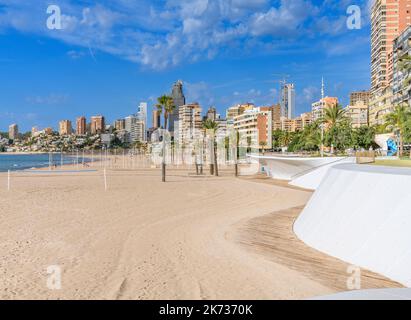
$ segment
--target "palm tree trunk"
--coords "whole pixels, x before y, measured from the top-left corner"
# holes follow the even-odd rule
[[[215,142],[216,141],[213,141],[213,145],[214,145],[213,149],[214,155],[214,166],[215,176],[219,176],[218,166],[217,151],[217,146]]]
[[[403,143],[403,136],[401,131],[400,133],[400,138],[399,145],[400,143],[399,150],[399,157],[402,157],[403,155],[404,144]]]
[[[162,147],[163,151],[162,168],[162,182],[166,182],[166,169],[165,148],[166,150],[165,145],[165,138],[163,133],[163,149]]]

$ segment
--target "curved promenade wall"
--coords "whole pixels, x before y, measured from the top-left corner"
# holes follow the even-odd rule
[[[352,264],[376,272],[401,283],[406,286],[411,287],[411,169],[370,166],[347,164],[341,164],[330,168],[311,199],[294,225],[294,231],[299,238],[311,247]]]

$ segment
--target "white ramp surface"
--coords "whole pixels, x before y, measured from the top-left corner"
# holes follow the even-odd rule
[[[344,164],[331,167],[320,185],[294,226],[294,230],[298,237],[311,247],[352,264],[381,274],[406,286],[411,287],[411,169],[370,166],[362,166],[350,164]]]

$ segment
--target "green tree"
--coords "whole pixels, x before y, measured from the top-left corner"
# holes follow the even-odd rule
[[[407,55],[401,59],[399,63],[399,70],[406,75],[403,83],[403,87],[407,87],[410,85],[411,81],[411,56]]]
[[[409,120],[411,116],[411,111],[409,106],[405,104],[401,104],[403,105],[396,106],[393,112],[389,113],[386,117],[386,124],[387,128],[396,134],[399,138],[399,154],[400,158],[403,154],[404,146],[404,138],[406,138],[408,134],[408,130]]]
[[[213,156],[214,164],[210,164],[210,172],[211,174],[215,173],[215,176],[219,176],[218,166],[217,151],[217,145],[215,137],[216,137],[216,133],[218,129],[218,123],[210,119],[208,119],[203,122],[203,129],[205,129],[207,134],[209,134],[212,140],[213,148],[212,153],[213,151]]]
[[[341,105],[334,105],[334,106],[327,108],[324,109],[324,114],[323,123],[327,126],[325,127],[330,128],[337,125],[346,120],[346,112],[342,107]]]
[[[373,146],[375,145],[375,140],[376,130],[374,127],[362,126],[359,128],[354,130],[353,133],[353,145],[356,149],[361,148],[368,149]]]
[[[279,129],[275,129],[272,134],[273,146],[274,149],[282,147],[281,143],[283,134],[283,131]]]
[[[289,145],[288,149],[290,152],[305,151],[318,151],[321,144],[321,136],[320,123],[321,122],[317,121],[305,126],[303,130],[298,132],[294,134],[293,138]]]
[[[330,147],[332,146],[336,150],[343,151],[353,145],[353,130],[349,121],[343,121],[331,127],[326,131],[324,139],[325,145]]]
[[[352,141],[352,131],[351,126],[347,117],[346,116],[346,111],[342,107],[342,106],[337,104],[331,107],[324,109],[324,116],[322,120],[323,124],[325,127],[325,132],[324,141],[327,146],[332,146],[338,150],[342,150],[345,148],[349,147]]]

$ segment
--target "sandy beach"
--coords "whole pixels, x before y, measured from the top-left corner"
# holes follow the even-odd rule
[[[43,173],[12,173],[11,190],[7,192],[7,174],[0,174],[0,275],[0,299],[304,299],[344,291],[346,264],[308,248],[292,235],[292,223],[311,196],[311,192],[279,185],[265,179],[235,178],[230,170],[222,170],[222,177],[194,176],[195,170],[175,169],[168,172],[168,183],[161,183],[160,169],[107,170],[108,191],[105,191],[102,169],[95,172],[55,174]],[[396,287],[400,285],[372,273],[364,272],[363,288]],[[62,273],[60,291],[47,288],[48,266],[60,266]]]

